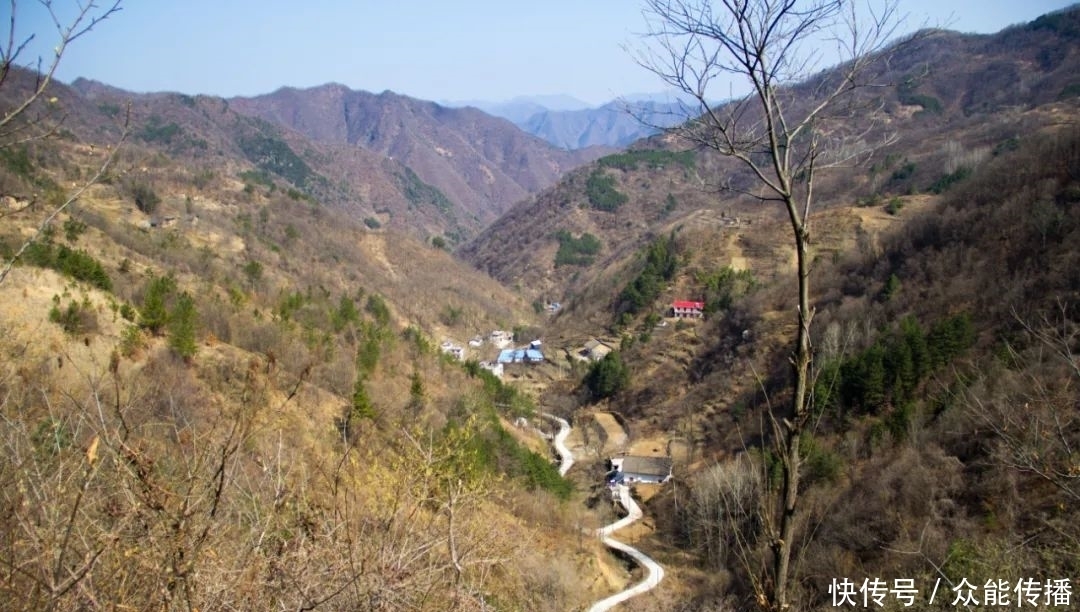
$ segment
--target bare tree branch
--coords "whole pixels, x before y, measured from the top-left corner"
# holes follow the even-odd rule
[[[116,0],[104,10],[93,0],[77,3],[78,13],[69,23],[63,23],[58,15],[52,0],[39,0],[40,4],[47,10],[59,38],[53,50],[53,57],[42,71],[42,60],[38,59],[36,84],[31,92],[18,105],[0,115],[0,131],[4,130],[8,125],[29,109],[31,105],[45,93],[69,45],[99,24],[121,10],[121,0]],[[8,37],[5,46],[0,49],[0,86],[4,83],[22,52],[36,35],[31,35],[16,45],[15,40],[17,0],[10,0],[11,13]]]
[[[62,21],[53,0],[37,0],[48,13],[59,39],[53,50],[53,56],[43,70],[42,59],[38,59],[34,86],[10,109],[4,110],[0,118],[0,149],[48,137],[55,133],[64,117],[51,122],[47,118],[55,107],[56,98],[49,98],[44,116],[28,117],[29,111],[46,92],[69,45],[121,10],[121,0],[115,0],[103,8],[93,0],[78,0],[75,4],[77,12],[69,22]],[[25,252],[46,230],[51,222],[104,176],[128,134],[130,106],[126,114],[121,138],[108,151],[106,158],[95,174],[67,197],[64,202],[48,213],[36,231],[0,269],[0,285],[4,282],[14,265]],[[19,58],[36,34],[17,42],[16,33],[17,0],[10,0],[9,31],[5,42],[0,47],[0,87],[4,86]],[[19,210],[29,209],[32,202]]]
[[[4,263],[0,273],[0,285],[4,282],[14,265],[32,244],[38,240],[47,230],[56,217],[67,209],[83,195],[89,188],[97,183],[105,176],[120,150],[121,146],[128,136],[128,121],[126,117],[122,135],[116,145],[108,149],[106,157],[94,175],[88,180],[80,185],[75,191],[70,193],[63,203],[51,211],[41,223],[33,235],[25,241],[10,259]],[[127,116],[130,117],[130,108]]]
[[[800,440],[813,416],[811,323],[815,312],[810,300],[810,217],[813,206],[815,180],[819,171],[866,158],[874,147],[865,143],[872,131],[866,120],[851,113],[853,95],[868,84],[862,81],[899,24],[896,0],[884,0],[863,19],[852,0],[646,0],[647,48],[637,56],[638,63],[697,103],[686,123],[669,130],[689,144],[734,159],[756,179],[763,191],[754,195],[759,201],[781,203],[788,216],[796,258],[798,288],[796,337],[790,359],[793,376],[792,401],[785,417],[768,410],[769,430],[783,476],[780,495],[772,509],[765,509],[765,527],[774,563],[760,582],[769,586],[769,592],[758,596],[760,607],[776,612],[788,611],[793,606],[788,586],[800,483]],[[749,92],[718,106],[710,98],[715,82],[726,78],[743,85]],[[828,73],[812,75],[821,55],[815,46],[830,40],[841,54],[839,67]]]

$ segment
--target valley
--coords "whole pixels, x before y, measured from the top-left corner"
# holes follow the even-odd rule
[[[1080,324],[1080,10],[1073,7],[986,36],[929,29],[879,47],[835,115],[815,115],[820,93],[846,80],[847,63],[766,88],[782,111],[785,146],[770,145],[755,97],[703,102],[706,111],[642,136],[628,122],[617,149],[576,123],[599,122],[622,134],[627,115],[572,118],[573,111],[536,111],[534,131],[480,111],[333,84],[234,97],[130,92],[88,79],[47,81],[32,69],[4,65],[0,88],[0,534],[0,610],[463,610],[700,612],[835,610],[839,585],[910,581],[918,592],[909,607],[891,590],[880,609],[947,610],[964,580],[981,600],[1000,585],[1039,585],[1046,609],[1072,609],[1080,567],[1077,359]]]

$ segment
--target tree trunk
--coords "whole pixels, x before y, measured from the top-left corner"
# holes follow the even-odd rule
[[[812,316],[809,300],[809,268],[808,235],[805,225],[807,219],[800,219],[794,206],[789,204],[792,226],[797,248],[797,268],[799,288],[798,323],[795,354],[792,359],[794,382],[790,420],[784,420],[777,432],[785,437],[781,460],[783,476],[783,496],[778,537],[773,543],[775,587],[770,605],[775,612],[787,611],[790,607],[787,587],[792,549],[801,470],[800,449],[801,436],[808,415],[807,398],[810,374],[811,348],[809,333]]]

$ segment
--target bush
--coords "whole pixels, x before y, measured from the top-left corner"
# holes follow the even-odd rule
[[[145,342],[140,328],[136,325],[126,325],[121,333],[120,352],[123,356],[130,357],[142,350],[145,346]]]
[[[752,274],[749,270],[735,270],[728,265],[713,274],[700,274],[697,280],[704,285],[705,312],[709,314],[726,310],[730,308],[735,298],[746,294],[752,291],[757,287],[757,283]]]
[[[374,405],[367,390],[363,377],[358,376],[354,386],[351,401],[350,420],[371,420],[376,417],[376,413]]]
[[[966,167],[961,167],[951,173],[945,174],[935,181],[928,189],[930,191],[935,194],[939,194],[943,193],[959,182],[968,177],[972,172],[970,168]]]
[[[542,489],[550,492],[560,499],[565,500],[569,498],[573,491],[572,483],[559,475],[557,467],[546,457],[536,453],[520,445],[514,437],[502,427],[497,419],[491,419],[484,430],[477,433],[468,443],[471,453],[463,453],[476,457],[478,467],[494,472],[500,472],[514,478],[520,479],[529,490]],[[452,431],[455,427],[452,425],[447,428]]]
[[[905,159],[902,165],[891,174],[890,181],[897,182],[905,180],[913,176],[917,168],[916,164]]]
[[[150,215],[156,211],[161,201],[160,197],[156,193],[148,184],[140,182],[133,182],[128,187],[129,194],[133,198],[138,209],[144,213]]]
[[[111,280],[101,263],[86,252],[81,250],[77,251],[63,245],[56,247],[47,241],[33,242],[24,253],[24,261],[29,264],[53,269],[77,280],[86,282],[95,287],[104,291],[111,292],[113,287]]]
[[[586,182],[586,196],[592,208],[607,212],[613,212],[628,201],[628,197],[615,189],[615,179],[604,173],[602,169],[592,171]]]
[[[365,310],[373,316],[378,325],[384,327],[388,325],[390,321],[390,311],[384,299],[378,293],[369,295],[365,305]]]
[[[72,300],[66,308],[60,308],[60,296],[54,296],[54,304],[49,313],[49,320],[60,325],[65,332],[73,335],[94,332],[97,328],[97,318],[92,306],[87,300],[81,303]]]
[[[357,323],[360,318],[360,314],[352,299],[345,295],[341,295],[338,306],[331,314],[331,323],[335,332],[341,332],[348,325]]]
[[[87,227],[86,223],[72,217],[70,217],[63,222],[63,228],[66,240],[72,243],[76,242],[81,235],[86,231]]]
[[[849,410],[875,414],[890,406],[906,406],[913,398],[917,387],[931,373],[947,365],[974,344],[975,334],[969,315],[961,314],[937,322],[927,334],[915,319],[908,317],[901,320],[899,329],[881,338],[860,353],[842,361],[825,364],[815,391],[816,402],[820,409],[829,408],[841,414]],[[895,430],[905,429],[911,417],[906,407],[887,425]]]
[[[256,283],[261,279],[263,272],[263,267],[261,263],[255,260],[249,260],[242,268],[243,273],[247,278],[253,289]]]
[[[138,314],[134,308],[129,304],[125,302],[120,306],[119,311],[120,316],[125,320],[130,322],[134,322]]]
[[[910,106],[914,105],[921,106],[923,110],[919,113],[927,113],[940,114],[943,109],[941,102],[936,98],[932,96],[915,92],[918,84],[914,78],[910,77],[898,87],[898,98],[901,104]]]

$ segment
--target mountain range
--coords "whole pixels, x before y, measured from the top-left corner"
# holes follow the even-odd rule
[[[452,106],[473,106],[487,113],[507,119],[526,132],[539,137],[560,148],[573,150],[596,146],[621,148],[687,120],[693,108],[691,100],[674,92],[628,94],[601,105],[593,106],[565,95],[519,97],[506,102],[492,102],[474,101],[448,103]]]
[[[264,96],[230,99],[230,105],[239,111],[297,131],[318,142],[358,147],[398,161],[410,167],[422,180],[435,186],[453,202],[463,207],[481,226],[491,222],[518,200],[554,183],[565,171],[610,151],[602,148],[570,152],[553,147],[516,129],[510,123],[472,108],[452,108],[387,92],[372,94],[332,84],[305,90],[285,88]]]
[[[781,488],[775,445],[791,392],[791,346],[797,327],[791,228],[784,209],[760,198],[758,178],[743,165],[660,132],[621,148],[567,148],[630,128],[579,109],[532,113],[560,146],[483,112],[332,84],[244,98],[132,93],[80,79],[52,85],[14,132],[0,132],[0,256],[14,265],[0,280],[0,461],[0,610],[73,610],[109,604],[134,609],[580,610],[641,578],[582,531],[617,520],[603,476],[616,453],[671,459],[672,480],[634,489],[647,518],[635,527],[634,544],[666,569],[661,586],[629,605],[646,612],[754,609],[774,550],[772,501]],[[1072,8],[988,36],[926,30],[887,49],[844,118],[875,150],[861,163],[818,169],[810,217],[813,430],[800,440],[801,479],[791,593],[800,610],[827,610],[838,579],[910,580],[925,590],[948,584],[1061,586],[1076,574],[1080,524],[1077,340],[1080,332],[1080,9]],[[563,479],[537,429],[542,412],[573,420],[576,467]],[[838,73],[827,70],[780,92],[795,115]],[[505,336],[543,350],[543,363],[491,365]],[[37,75],[14,69],[0,83],[0,109],[30,95]],[[676,301],[702,304],[702,318],[675,317]],[[955,608],[940,599],[920,609]]]

